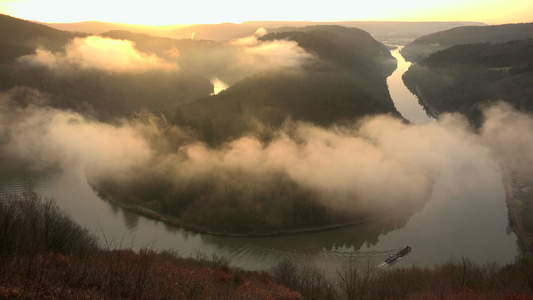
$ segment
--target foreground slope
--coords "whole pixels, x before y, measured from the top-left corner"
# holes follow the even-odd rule
[[[3,233],[0,237],[0,298],[5,299],[232,299],[274,299],[287,300],[310,299],[378,299],[507,299],[533,299],[533,270],[531,261],[521,261],[512,265],[500,266],[490,263],[480,266],[465,258],[450,261],[432,268],[413,267],[409,268],[378,267],[351,259],[341,267],[334,278],[329,278],[317,267],[283,260],[268,271],[248,271],[228,266],[232,263],[224,257],[215,255],[210,259],[199,253],[196,258],[181,258],[171,251],[156,252],[146,249],[136,252],[124,249],[104,249],[97,247],[95,237],[75,223],[50,200],[42,201],[41,197],[30,192],[19,195],[0,195],[0,219],[3,225]]]

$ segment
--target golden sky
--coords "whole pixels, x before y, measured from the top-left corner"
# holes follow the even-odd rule
[[[490,24],[533,22],[533,0],[448,0],[444,1],[426,0],[322,0],[189,0],[155,0],[151,1],[127,0],[0,0],[0,13],[24,19],[46,22],[64,22],[97,21],[150,25],[159,25],[205,23],[213,24],[227,22],[239,23],[244,21],[265,20],[304,21],[345,21],[349,20],[370,21],[478,21]]]

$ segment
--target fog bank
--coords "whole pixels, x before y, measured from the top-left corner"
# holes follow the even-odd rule
[[[90,36],[83,38],[76,38],[72,40],[63,53],[55,53],[42,49],[38,49],[35,54],[23,56],[18,59],[20,63],[35,66],[44,66],[59,72],[64,71],[74,71],[80,69],[94,69],[119,73],[128,72],[144,72],[150,70],[173,70],[177,69],[177,65],[169,63],[152,53],[141,52],[137,50],[133,42],[126,40],[119,40],[94,36]]]
[[[162,180],[166,189],[182,189],[200,182],[209,182],[210,193],[228,195],[235,192],[248,194],[247,201],[254,202],[253,195],[266,194],[265,189],[277,189],[282,178],[312,197],[329,210],[336,212],[377,212],[400,207],[419,210],[429,198],[433,184],[437,181],[443,165],[449,163],[460,164],[462,170],[470,170],[469,164],[483,160],[497,168],[501,161],[513,169],[530,170],[533,162],[533,120],[530,115],[516,111],[502,102],[484,109],[486,120],[478,135],[471,131],[461,115],[445,115],[437,122],[424,126],[406,125],[399,120],[385,115],[364,119],[352,125],[323,128],[305,123],[287,122],[284,127],[275,132],[272,141],[265,143],[258,139],[253,132],[213,149],[198,140],[187,130],[169,124],[162,118],[145,112],[129,119],[122,119],[112,124],[90,120],[76,113],[45,107],[46,96],[32,90],[26,93],[26,105],[16,104],[12,99],[13,92],[0,95],[0,157],[4,159],[18,159],[31,162],[36,169],[58,166],[64,169],[76,168],[86,171],[89,176],[102,183],[111,178],[127,186],[144,178]],[[455,174],[468,180],[469,172]]]

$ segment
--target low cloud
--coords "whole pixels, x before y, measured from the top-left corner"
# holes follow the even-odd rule
[[[151,70],[176,70],[177,66],[168,63],[154,54],[142,52],[136,49],[133,42],[126,40],[119,40],[94,36],[82,38],[76,38],[68,45],[63,53],[55,53],[42,49],[38,49],[34,55],[27,55],[19,58],[19,62],[35,66],[43,66],[60,71],[62,70],[81,69],[95,69],[119,73],[130,72],[143,72]],[[179,52],[171,51],[168,55],[179,55]]]
[[[228,88],[228,85],[216,77],[212,79],[211,80],[211,84],[212,82],[214,89],[214,93],[213,91],[212,95],[215,95]]]
[[[262,28],[257,29],[255,33],[249,36],[232,40],[228,43],[235,45],[246,46],[253,46],[257,45],[258,41],[258,39],[266,34],[267,34],[267,30],[265,28],[261,27]]]
[[[0,96],[0,134],[3,138],[0,155],[5,158],[15,158],[33,161],[36,167],[59,165],[64,168],[85,167],[93,178],[113,178],[127,183],[140,178],[160,178],[171,185],[182,186],[202,180],[216,183],[215,187],[221,193],[234,189],[276,188],[273,179],[281,175],[306,191],[310,191],[328,209],[345,212],[376,211],[397,207],[421,208],[430,197],[433,185],[438,179],[443,166],[450,164],[460,165],[459,170],[475,169],[481,160],[497,168],[500,161],[514,168],[531,169],[533,162],[533,121],[531,116],[516,111],[506,104],[497,104],[485,109],[486,121],[479,134],[471,132],[463,116],[451,114],[432,124],[424,126],[407,125],[391,116],[379,116],[368,118],[350,126],[340,126],[327,129],[304,123],[288,123],[274,134],[275,138],[266,145],[254,136],[245,136],[227,143],[218,149],[210,148],[182,129],[166,125],[158,118],[150,114],[110,124],[93,121],[74,113],[40,106],[45,97],[34,91],[31,103],[22,107],[10,100],[14,95],[5,93]],[[467,181],[472,174],[465,172],[455,175]]]
[[[296,68],[302,66],[305,62],[310,60],[313,58],[311,54],[307,53],[305,50],[298,46],[297,42],[281,40],[275,40],[277,41],[263,42],[259,42],[253,46],[249,46],[243,51],[246,55],[241,63],[248,64],[257,64],[265,69],[274,68]]]
[[[183,61],[183,65],[188,65],[191,69],[207,78],[217,78],[227,84],[231,85],[242,79],[257,73],[268,71],[284,69],[289,69],[292,71],[298,70],[306,63],[315,59],[315,57],[307,52],[295,42],[286,40],[262,41],[257,39],[266,33],[265,28],[260,28],[252,35],[244,38],[223,42],[199,44],[204,46],[192,49],[190,52],[182,51],[180,57]]]
[[[34,90],[26,91],[34,100],[24,107],[17,106],[11,99],[12,94],[24,92],[18,89],[9,93],[0,94],[0,119],[4,120],[1,124],[0,135],[4,137],[5,144],[0,144],[1,149],[0,156],[27,160],[33,163],[34,168],[45,168],[58,165],[64,169],[82,169],[88,164],[104,164],[112,172],[123,172],[137,164],[146,162],[150,157],[151,153],[147,141],[141,138],[135,127],[122,125],[112,125],[87,119],[76,113],[37,105],[34,103],[45,96]]]
[[[495,105],[484,108],[485,121],[481,130],[479,138],[482,143],[488,146],[493,156],[513,170],[532,175],[533,159],[533,119],[531,115],[523,112],[518,112],[510,105],[504,102],[500,102]]]
[[[262,70],[282,68],[297,68],[301,66],[307,61],[313,59],[313,56],[300,47],[297,42],[285,40],[263,41],[259,41],[258,38],[266,34],[267,32],[265,28],[260,28],[252,36],[232,41],[231,44],[244,46],[243,50],[244,54],[241,58],[240,64],[247,66],[255,66]]]

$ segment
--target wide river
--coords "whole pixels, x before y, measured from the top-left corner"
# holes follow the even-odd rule
[[[61,208],[67,212],[80,224],[100,237],[102,245],[133,248],[149,247],[156,250],[172,249],[183,257],[196,256],[199,252],[209,256],[216,254],[228,258],[233,266],[251,270],[266,269],[286,258],[317,265],[324,269],[328,275],[334,275],[337,268],[347,260],[358,258],[379,264],[392,253],[408,245],[414,250],[393,266],[431,266],[448,261],[453,258],[467,257],[478,263],[493,261],[500,264],[512,263],[518,254],[517,238],[508,228],[504,189],[500,172],[492,166],[479,165],[476,170],[469,170],[474,174],[484,174],[478,178],[474,176],[467,182],[458,179],[453,175],[461,171],[459,164],[446,165],[443,169],[439,180],[433,188],[433,194],[423,208],[407,220],[397,223],[391,220],[380,220],[361,225],[328,231],[288,236],[261,238],[246,238],[226,237],[198,234],[130,213],[98,197],[88,184],[83,173],[70,170],[35,173],[5,160],[0,163],[0,187],[10,192],[21,192],[26,184],[33,183],[36,191],[47,197],[53,197]],[[391,52],[398,60],[398,68],[388,79],[391,95],[401,113],[418,126],[427,126],[435,121],[426,116],[415,96],[409,93],[403,84],[401,76],[409,66],[396,49]]]

